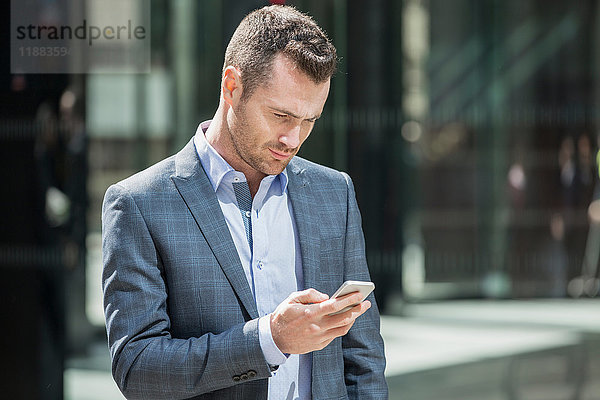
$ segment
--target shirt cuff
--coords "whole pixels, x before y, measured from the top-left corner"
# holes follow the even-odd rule
[[[274,342],[271,331],[270,322],[270,314],[269,314],[259,318],[259,340],[265,359],[269,365],[278,366],[284,363],[287,359],[286,355],[282,353]]]

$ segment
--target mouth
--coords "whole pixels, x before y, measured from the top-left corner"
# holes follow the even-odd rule
[[[274,158],[278,160],[284,160],[288,159],[291,155],[291,154],[281,152],[273,150],[274,149],[269,148],[269,150]]]

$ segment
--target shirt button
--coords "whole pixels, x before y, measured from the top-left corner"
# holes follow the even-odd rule
[[[251,212],[250,211],[246,211],[245,215],[246,215],[247,218],[250,218],[251,216]]]
[[[259,262],[258,265],[259,270],[263,270],[262,269],[264,265],[263,262]]]

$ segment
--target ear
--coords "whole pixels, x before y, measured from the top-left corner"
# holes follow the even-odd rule
[[[238,69],[233,66],[228,66],[223,73],[221,90],[224,101],[231,106],[235,106],[241,97],[243,86],[241,80],[241,73]]]

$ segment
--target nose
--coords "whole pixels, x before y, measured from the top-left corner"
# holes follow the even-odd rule
[[[291,127],[283,134],[279,137],[279,141],[287,147],[291,149],[300,146],[300,140],[301,128],[300,124],[296,124]]]

